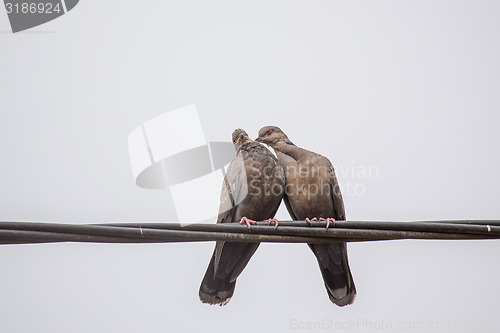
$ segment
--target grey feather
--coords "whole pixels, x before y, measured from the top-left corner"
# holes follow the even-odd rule
[[[237,129],[233,134],[233,141],[237,150],[236,157],[230,164],[227,170],[222,188],[217,223],[239,222],[243,217],[259,221],[274,217],[283,196],[285,180],[283,170],[275,156],[264,146],[249,139],[245,131]],[[241,273],[258,247],[260,243],[240,243],[218,241],[199,290],[200,299],[203,303],[225,305],[233,295],[237,278]],[[281,191],[269,192],[269,187],[281,188]]]
[[[268,144],[276,151],[280,163],[284,169],[286,181],[286,191],[284,199],[287,208],[293,220],[303,220],[307,218],[333,218],[337,220],[345,220],[346,216],[342,197],[333,166],[327,158],[321,155],[296,146],[292,143],[281,129],[275,126],[268,126],[261,129],[257,141]],[[327,292],[331,301],[340,306],[351,304],[355,300],[356,290],[348,262],[346,243],[334,243],[332,244],[308,244],[317,259]]]

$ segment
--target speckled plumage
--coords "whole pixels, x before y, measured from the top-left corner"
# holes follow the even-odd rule
[[[276,152],[280,163],[285,171],[286,183],[286,192],[284,199],[287,209],[293,220],[302,220],[314,218],[333,218],[337,220],[346,220],[343,200],[333,166],[327,158],[321,155],[296,146],[288,138],[278,127],[268,126],[261,129],[257,140],[270,145]],[[351,304],[354,300],[356,295],[356,288],[349,268],[346,243],[335,243],[333,244],[308,244],[317,259],[330,300],[340,306]]]
[[[221,192],[219,212],[217,223],[239,222],[243,217],[258,221],[269,219],[274,217],[281,201],[283,194],[285,180],[283,170],[275,156],[264,146],[249,139],[247,133],[239,129],[233,133],[233,141],[237,150],[236,156],[230,164],[227,170]],[[243,243],[218,241],[201,285],[199,292],[200,299],[203,303],[225,305],[233,295],[236,281],[248,262],[259,246],[259,243]],[[272,191],[274,185],[275,192]]]

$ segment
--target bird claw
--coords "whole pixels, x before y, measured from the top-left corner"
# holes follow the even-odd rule
[[[274,230],[277,229],[278,225],[279,224],[277,219],[275,218],[271,218],[264,221],[267,221],[269,226],[271,225],[271,222],[274,222],[275,224]]]
[[[326,221],[326,229],[328,229],[331,222],[332,222],[334,226],[335,224],[335,219],[333,218],[320,218],[320,221]]]
[[[312,226],[312,221],[316,221],[319,220],[315,217],[311,219],[307,218],[305,219],[307,223],[311,226]]]
[[[249,231],[251,228],[251,224],[256,224],[257,222],[253,220],[246,218],[248,217],[244,217],[240,220],[240,224],[246,223],[246,226],[247,224]]]

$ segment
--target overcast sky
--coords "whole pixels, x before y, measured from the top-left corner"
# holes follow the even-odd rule
[[[320,1],[156,1],[82,0],[70,13],[24,33],[12,34],[5,10],[0,8],[0,220],[81,223],[125,221],[174,221],[178,218],[168,190],[145,190],[134,185],[127,144],[129,132],[150,118],[186,105],[196,104],[207,141],[229,141],[233,130],[241,126],[254,138],[263,125],[279,125],[294,143],[327,156],[334,163],[342,187],[348,220],[499,219],[498,200],[500,154],[498,125],[500,118],[500,5],[499,1]],[[172,332],[184,330],[203,332],[253,332],[260,330],[282,332],[345,331],[499,332],[498,301],[500,294],[499,241],[394,241],[349,244],[349,261],[359,295],[353,305],[341,309],[329,302],[314,255],[304,244],[262,244],[238,280],[234,297],[226,307],[207,306],[198,300],[198,288],[213,250],[214,243],[141,245],[65,244],[0,246],[0,332]],[[278,219],[290,219],[285,209],[279,209]],[[311,331],[307,326],[319,322],[322,326]]]

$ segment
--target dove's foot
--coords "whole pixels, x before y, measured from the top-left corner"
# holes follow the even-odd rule
[[[270,226],[273,221],[275,224],[274,230],[275,229],[278,227],[278,220],[275,218],[270,218],[272,219],[264,220],[268,222],[268,226],[269,224]]]
[[[256,224],[256,221],[246,218],[248,217],[244,217],[240,220],[240,224],[246,223],[246,225],[247,225],[250,230],[251,228],[251,224]]]
[[[326,229],[328,229],[331,222],[334,226],[335,224],[335,219],[333,218],[320,218],[320,221],[326,221]]]
[[[312,221],[316,221],[319,220],[315,217],[311,219],[307,218],[305,219],[307,223],[311,226],[312,226]]]

